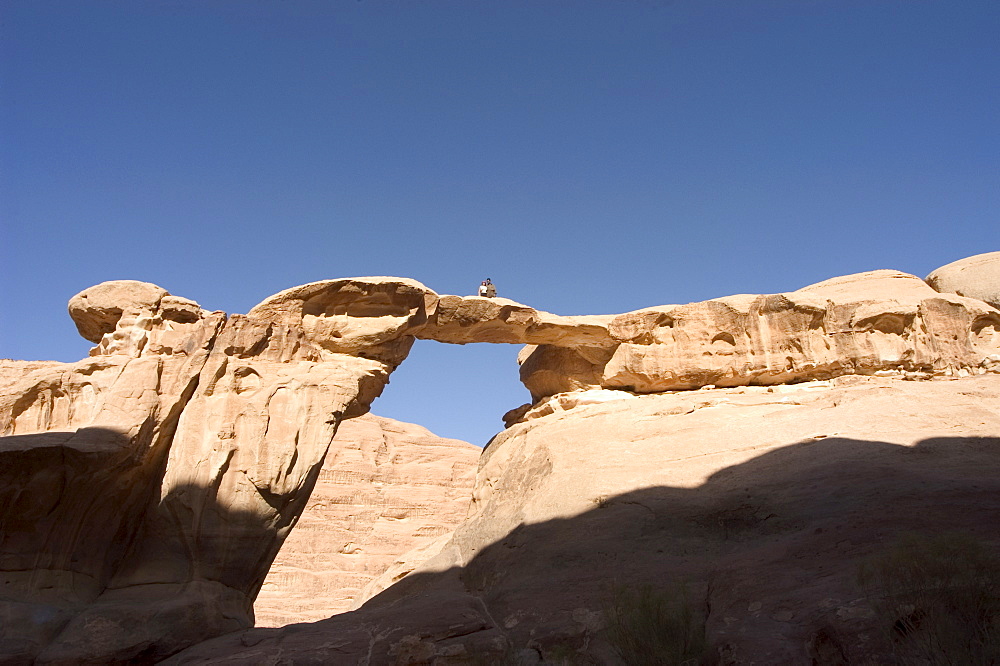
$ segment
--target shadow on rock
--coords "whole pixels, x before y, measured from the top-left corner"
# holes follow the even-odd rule
[[[706,646],[702,663],[894,663],[890,618],[882,617],[857,580],[862,561],[888,548],[904,533],[936,535],[960,532],[995,550],[1000,543],[1000,438],[929,438],[910,448],[877,441],[830,438],[793,444],[715,473],[697,488],[654,487],[596,500],[593,509],[574,517],[521,526],[478,552],[461,552],[465,565],[412,573],[356,610],[317,623],[243,631],[202,643],[169,659],[169,664],[270,662],[361,664],[517,663],[622,663],[620,652],[608,639],[607,618],[617,590],[652,589],[667,594],[683,583],[687,603],[703,624]],[[464,529],[486,517],[479,515],[457,531],[452,543],[460,552]]]
[[[261,580],[231,580],[197,554],[196,538],[223,539],[249,523],[258,534],[270,529],[257,515],[228,508],[208,489],[180,486],[161,500],[159,493],[163,462],[159,456],[136,455],[134,439],[107,428],[86,428],[70,431],[0,437],[0,663],[153,663],[201,640],[253,626],[252,602]],[[157,540],[146,522],[156,506],[190,506],[189,498],[199,498],[199,512],[214,528],[174,539],[159,538],[160,549],[136,548],[140,541]],[[262,579],[268,563],[254,562]],[[242,551],[238,539],[231,539],[231,550]]]
[[[156,487],[156,479],[137,461],[130,438],[114,430],[93,427],[76,430],[0,437],[0,588],[0,659],[31,659],[61,631],[71,618],[101,593],[118,567]]]

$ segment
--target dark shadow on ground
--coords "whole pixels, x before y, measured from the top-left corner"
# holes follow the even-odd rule
[[[176,656],[170,663],[262,663],[277,659],[296,664],[494,663],[511,655],[572,663],[617,663],[601,628],[615,587],[673,589],[676,581],[686,581],[691,605],[704,617],[708,646],[703,663],[834,664],[895,662],[884,626],[895,618],[877,617],[857,580],[860,564],[905,533],[941,534],[961,532],[997,549],[1000,539],[1000,437],[927,438],[911,448],[875,441],[830,438],[793,444],[717,472],[698,488],[653,487],[602,499],[580,516],[520,527],[480,551],[463,553],[468,563],[435,573],[413,573],[367,602],[361,609],[316,623],[243,631],[203,643]],[[457,541],[474,542],[467,533]]]

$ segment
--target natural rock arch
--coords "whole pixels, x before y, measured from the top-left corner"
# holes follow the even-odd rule
[[[40,662],[158,659],[205,638],[252,624],[252,603],[274,556],[305,504],[337,428],[344,418],[364,413],[417,338],[453,343],[500,342],[528,344],[521,357],[521,376],[534,402],[508,415],[509,424],[600,397],[603,392],[651,393],[702,387],[787,383],[847,374],[899,373],[915,377],[986,372],[1000,364],[1000,312],[980,300],[936,292],[916,277],[894,271],[877,271],[830,280],[786,294],[734,296],[686,305],[656,307],[619,315],[561,317],[503,299],[439,295],[413,279],[383,277],[329,280],[296,287],[270,297],[244,315],[209,312],[152,284],[129,281],[106,283],[81,292],[70,303],[70,313],[83,336],[97,343],[89,359],[71,364],[4,361],[0,433],[31,436],[3,440],[0,455],[9,462],[51,456],[38,472],[5,480],[9,497],[57,497],[60,504],[79,501],[72,491],[111,466],[130,488],[118,505],[100,510],[126,516],[113,538],[115,548],[95,548],[90,534],[60,523],[59,511],[40,515],[33,533],[71,532],[70,540],[42,541],[30,554],[12,553],[22,571],[44,570],[62,582],[60,602],[37,586],[38,576],[10,578],[12,602],[2,602],[12,633],[0,636],[8,654]]]

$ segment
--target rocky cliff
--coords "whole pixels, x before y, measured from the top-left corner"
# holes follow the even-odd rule
[[[520,376],[535,400],[558,393],[588,388],[604,388],[649,393],[713,386],[769,385],[884,371],[903,371],[933,375],[980,371],[997,359],[986,360],[997,348],[1000,325],[996,309],[981,301],[937,292],[916,276],[885,270],[835,278],[785,294],[733,296],[679,306],[662,306],[616,316],[606,323],[607,339],[598,345],[580,344],[569,347],[544,344],[524,352]]]
[[[83,336],[98,343],[89,359],[73,364],[5,362],[0,418],[3,494],[0,510],[4,580],[0,656],[39,663],[155,660],[207,637],[253,625],[252,605],[278,549],[304,508],[336,430],[344,419],[364,413],[413,341],[398,332],[424,320],[427,289],[411,280],[371,278],[320,282],[278,294],[243,316],[207,311],[154,285],[126,281],[103,284],[80,293],[70,301],[70,313]]]
[[[909,532],[928,537],[958,533],[1000,550],[1000,375],[914,381],[899,378],[854,376],[782,386],[725,388],[621,398],[551,413],[510,427],[486,449],[474,492],[474,513],[448,540],[397,565],[411,574],[392,584],[393,571],[370,588],[376,595],[356,610],[317,623],[272,630],[254,629],[209,641],[177,655],[170,664],[309,663],[380,664],[546,663],[679,663],[622,659],[607,631],[618,594],[640,596],[645,590],[672,603],[680,597],[704,643],[697,664],[811,664],[893,663],[892,625],[906,613],[885,614],[857,581],[861,567]],[[635,633],[640,640],[650,617],[639,616]]]
[[[255,602],[256,626],[276,626],[322,619],[350,609],[360,598],[363,590],[395,563],[401,554],[424,546],[454,530],[467,516],[480,448],[464,442],[437,437],[422,427],[371,415],[345,420],[339,427],[308,503],[294,529],[284,542]]]
[[[993,539],[982,526],[996,524],[1000,310],[977,298],[936,291],[918,278],[892,270],[833,279],[786,294],[737,296],[616,315],[561,318],[507,300],[438,295],[415,281],[396,278],[331,279],[280,292],[241,316],[208,311],[144,282],[105,283],[74,296],[69,309],[82,335],[98,343],[89,359],[75,364],[3,362],[0,407],[0,522],[2,570],[0,656],[36,663],[154,661],[178,652],[175,662],[463,663],[480,658],[616,660],[607,627],[613,591],[680,585],[712,655],[725,662],[801,663],[822,655],[888,654],[873,638],[872,607],[853,586],[858,562],[906,526],[939,532],[946,526]],[[279,548],[305,508],[338,431],[366,410],[416,337],[449,342],[519,342],[529,345],[521,355],[521,376],[534,402],[507,415],[508,428],[486,450],[474,485],[472,515],[453,532],[396,561],[366,592],[374,597],[356,610],[310,626],[252,630],[253,604]]]

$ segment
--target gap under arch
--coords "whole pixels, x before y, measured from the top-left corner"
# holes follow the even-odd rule
[[[371,406],[371,412],[380,416],[418,424],[443,437],[463,440],[481,447],[504,428],[502,417],[504,413],[531,400],[530,395],[518,378],[517,354],[524,345],[483,343],[459,345],[417,339],[408,356],[391,375],[389,383]]]

